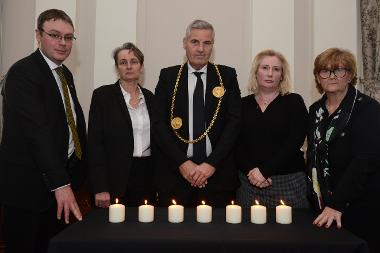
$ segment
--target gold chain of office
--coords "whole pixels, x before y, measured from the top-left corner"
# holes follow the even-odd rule
[[[218,66],[214,63],[210,63],[214,65],[220,83],[219,90],[222,90],[222,95],[218,95],[219,100],[211,121],[209,125],[203,133],[198,137],[196,139],[190,140],[184,138],[177,132],[176,128],[175,128],[172,123],[172,128],[174,132],[178,139],[179,139],[183,142],[189,144],[193,144],[198,142],[204,138],[205,138],[208,133],[209,133],[214,124],[219,112],[224,93],[224,88],[222,78],[219,71]],[[170,120],[171,124],[174,120],[179,118],[174,118],[173,113],[174,115],[174,107],[179,84],[179,81],[182,73],[183,67],[186,62],[181,65],[177,75],[176,82],[174,87],[172,99]],[[182,123],[179,124],[182,125]]]

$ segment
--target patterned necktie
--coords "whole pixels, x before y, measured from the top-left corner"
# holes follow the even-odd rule
[[[205,118],[204,93],[203,82],[201,78],[202,72],[193,72],[197,79],[196,85],[193,96],[193,139],[197,138],[204,133],[205,129]],[[206,141],[204,137],[203,139],[198,142],[193,144],[193,159],[195,163],[201,163],[205,161],[206,155]]]
[[[66,109],[66,114],[69,126],[71,131],[75,149],[74,152],[78,159],[81,159],[82,155],[82,152],[78,135],[77,129],[76,127],[71,105],[67,82],[63,72],[63,67],[59,67],[55,69],[61,81],[62,88],[64,97],[64,101]]]

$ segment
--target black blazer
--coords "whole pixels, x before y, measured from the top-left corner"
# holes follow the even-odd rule
[[[46,209],[55,201],[53,189],[71,183],[73,188],[78,187],[85,175],[85,155],[75,170],[69,172],[66,170],[68,150],[69,130],[63,101],[61,97],[57,83],[51,70],[38,49],[34,53],[20,60],[11,67],[8,73],[5,85],[2,90],[3,98],[3,112],[4,120],[3,133],[0,151],[0,202],[37,211]],[[77,120],[77,127],[82,149],[86,154],[86,128],[83,113],[77,97],[71,72],[64,65],[64,72],[74,104]]]
[[[124,195],[128,181],[128,178],[132,164],[134,146],[133,131],[132,124],[128,109],[118,82],[114,84],[102,86],[94,90],[90,107],[88,133],[89,181],[92,193],[109,192],[113,195],[120,196]],[[152,112],[153,94],[147,89],[140,87],[143,93],[152,125]],[[153,154],[152,144],[151,149]],[[153,177],[153,170],[151,176]]]
[[[218,116],[213,127],[208,135],[212,146],[212,153],[207,157],[205,161],[216,168],[216,172],[208,181],[208,188],[216,190],[228,190],[235,189],[239,183],[237,178],[236,167],[233,161],[232,151],[239,131],[241,108],[241,98],[235,70],[226,66],[218,65],[223,82],[226,91],[223,98]],[[172,130],[170,120],[170,110],[173,91],[180,66],[174,66],[161,70],[159,80],[155,92],[155,96],[157,115],[157,119],[154,126],[154,137],[159,149],[157,156],[156,173],[158,187],[167,191],[179,184],[183,183],[179,170],[179,166],[187,160],[187,151],[188,145],[177,138]],[[187,139],[189,135],[188,130],[188,68],[186,63],[183,68],[175,103],[174,117],[181,117],[182,121],[182,126],[178,131],[180,135]],[[205,100],[205,104],[207,127],[210,123],[218,103],[218,98],[214,97],[212,93],[213,88],[219,85],[219,80],[214,66],[209,63],[207,70],[207,80]]]

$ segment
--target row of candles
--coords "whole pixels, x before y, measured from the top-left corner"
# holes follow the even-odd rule
[[[265,206],[259,204],[256,199],[255,204],[250,207],[251,214],[251,222],[257,224],[265,224],[267,220],[267,211]],[[292,208],[288,206],[281,200],[281,204],[276,207],[276,222],[282,224],[288,224],[292,223]],[[242,215],[242,210],[241,206],[237,205],[232,200],[231,204],[226,206],[226,222],[229,223],[236,224],[241,223]],[[171,223],[180,223],[184,221],[184,206],[177,204],[173,199],[173,204],[168,207],[168,221]],[[116,198],[116,204],[110,205],[109,210],[109,222],[116,223],[123,222],[125,219],[125,207],[123,204],[119,204]],[[208,223],[212,221],[212,206],[206,205],[203,200],[201,205],[196,206],[196,220],[200,223]],[[138,207],[138,218],[139,222],[153,222],[154,218],[154,206],[148,204],[145,200],[145,204]]]

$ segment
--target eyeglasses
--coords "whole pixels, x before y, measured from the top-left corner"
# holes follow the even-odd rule
[[[339,68],[332,70],[324,69],[320,70],[319,75],[322,79],[326,79],[330,77],[331,75],[331,73],[333,73],[335,77],[340,78],[346,77],[345,76],[348,70],[345,68]]]
[[[73,35],[67,35],[63,36],[59,34],[55,33],[50,33],[46,32],[42,29],[39,30],[46,34],[52,39],[56,41],[62,41],[60,40],[64,39],[64,41],[69,42],[73,42],[71,41],[76,40],[76,37]]]

